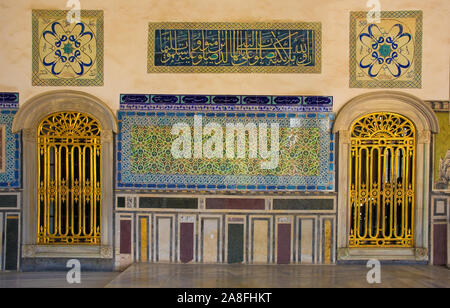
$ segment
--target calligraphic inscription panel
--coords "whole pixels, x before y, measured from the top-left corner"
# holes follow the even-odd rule
[[[282,73],[321,73],[321,23],[175,23],[149,23],[148,72],[153,73]]]
[[[332,191],[334,187],[334,139],[331,129],[334,116],[331,111],[332,97],[211,96],[203,95],[192,96],[172,95],[122,95],[121,109],[118,114],[120,132],[117,136],[117,189],[182,190],[201,191]],[[270,106],[273,112],[260,112]],[[267,99],[269,103],[259,103]],[[232,98],[237,99],[231,104]]]
[[[69,11],[61,10],[32,10],[32,36],[33,42],[32,82],[32,86],[103,86],[103,11],[97,10],[80,10],[80,20],[71,22]]]
[[[367,12],[351,12],[350,19],[350,87],[355,88],[421,88],[422,48],[422,11],[382,11],[380,22],[370,21],[367,17]]]

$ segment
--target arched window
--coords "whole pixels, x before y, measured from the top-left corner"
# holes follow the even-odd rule
[[[38,128],[37,143],[38,198],[37,203],[37,244],[100,244],[101,192],[100,182],[101,151],[100,128],[99,123],[88,115],[78,112],[58,112],[47,116],[40,124]]]
[[[415,129],[413,123],[405,117],[398,114],[385,112],[378,112],[365,115],[356,120],[351,127],[350,146],[351,153],[350,170],[349,247],[414,247],[414,232],[415,160]]]

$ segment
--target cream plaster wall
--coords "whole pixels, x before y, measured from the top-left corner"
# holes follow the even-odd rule
[[[104,11],[104,55],[104,87],[31,87],[31,35],[31,9],[66,9],[66,0],[0,0],[0,69],[0,91],[19,91],[21,104],[33,96],[50,90],[73,89],[86,92],[100,98],[114,110],[119,108],[119,93],[199,94],[250,94],[273,95],[330,95],[334,97],[336,111],[351,98],[374,89],[349,89],[349,11],[368,10],[365,0],[342,0],[338,1],[320,0],[115,0],[80,0],[82,9],[100,9]],[[322,74],[147,74],[147,28],[150,21],[266,22],[275,21],[310,21],[322,23]],[[449,28],[450,1],[446,0],[380,0],[382,10],[423,10],[423,50],[422,89],[397,89],[427,100],[449,100]]]

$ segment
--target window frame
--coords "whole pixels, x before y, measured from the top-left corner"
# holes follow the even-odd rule
[[[21,106],[14,119],[12,129],[13,133],[22,132],[23,154],[23,191],[22,258],[47,258],[62,257],[97,258],[113,259],[113,177],[113,134],[118,132],[117,120],[111,109],[103,102],[96,97],[83,92],[70,90],[59,90],[46,92],[31,98]],[[89,115],[99,121],[101,132],[101,200],[102,208],[100,245],[37,245],[37,221],[36,217],[37,203],[37,141],[37,129],[42,119],[51,114],[64,111],[79,112]]]
[[[333,130],[338,136],[338,172],[337,176],[338,182],[338,224],[337,241],[338,261],[357,260],[365,260],[373,258],[384,260],[403,260],[426,261],[429,257],[429,230],[430,168],[431,134],[439,132],[439,126],[433,111],[423,101],[416,97],[402,92],[386,90],[362,94],[351,99],[341,107],[337,115]],[[349,190],[350,170],[351,126],[359,118],[367,114],[375,112],[389,112],[399,114],[409,119],[416,128],[416,160],[415,165],[416,175],[415,179],[414,232],[414,246],[410,248],[349,248],[349,228],[348,224],[349,214]]]

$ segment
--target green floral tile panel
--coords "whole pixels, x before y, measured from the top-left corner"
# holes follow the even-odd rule
[[[210,190],[241,191],[334,191],[334,139],[331,128],[334,117],[332,113],[325,112],[267,113],[242,111],[236,112],[195,112],[175,111],[119,111],[118,116],[120,130],[117,137],[117,189],[179,190],[200,191]]]
[[[185,158],[175,159],[171,152],[171,147],[177,136],[171,134],[171,126],[161,126],[149,127],[134,125],[131,132],[131,172],[137,174],[143,174],[151,172],[162,174],[217,175],[286,175],[315,176],[319,175],[320,161],[319,157],[320,145],[320,128],[281,128],[280,137],[280,156],[278,166],[273,169],[261,169],[261,157],[250,158],[248,143],[245,150],[244,158],[226,158],[225,152],[220,158]],[[202,136],[202,146],[206,143],[210,136]],[[221,144],[226,144],[224,130]],[[270,130],[266,139],[271,139]]]

